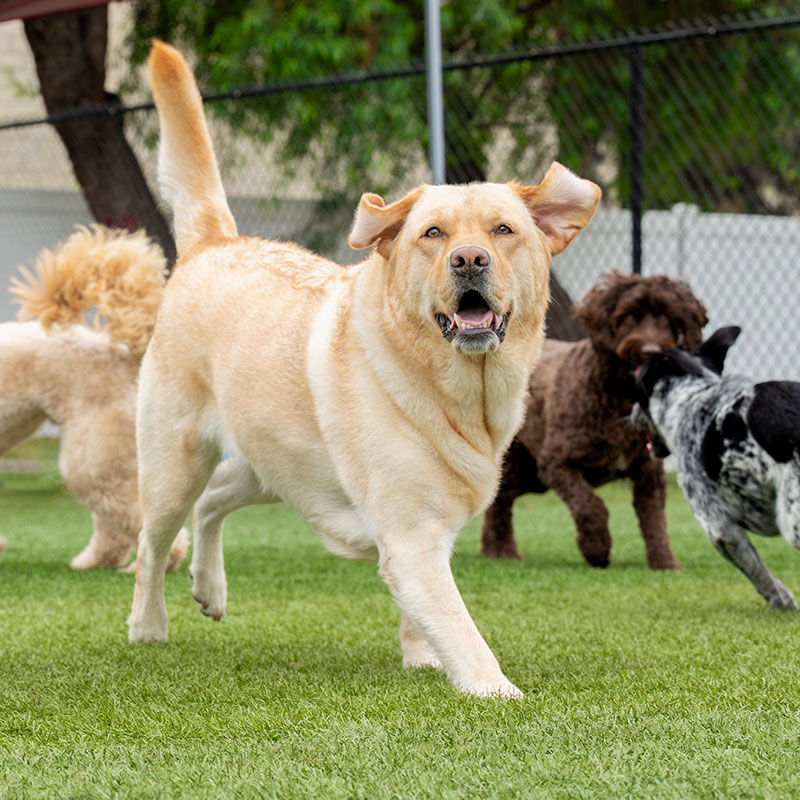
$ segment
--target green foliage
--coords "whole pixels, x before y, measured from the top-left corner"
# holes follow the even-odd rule
[[[667,208],[677,202],[692,202],[707,211],[791,213],[797,209],[800,180],[795,154],[800,133],[797,121],[800,110],[800,65],[798,61],[799,29],[760,35],[732,36],[649,46],[642,50],[643,65],[645,202],[649,208]],[[549,106],[559,133],[560,156],[577,169],[591,173],[604,158],[614,166],[614,194],[624,204],[629,196],[629,105],[630,67],[629,52],[625,50],[561,60],[553,70],[548,88]]]
[[[648,47],[645,53],[645,136],[649,207],[667,207],[676,202],[694,202],[706,208],[754,211],[787,210],[798,191],[796,155],[800,70],[797,28],[785,33],[728,37]],[[556,155],[574,169],[603,183],[611,200],[628,203],[629,100],[630,68],[627,50],[450,72],[445,77],[448,180],[529,178]],[[424,0],[323,0],[319,2],[185,2],[181,0],[137,0],[132,65],[142,62],[152,35],[168,40],[191,55],[201,87],[215,91],[401,68],[424,60]],[[408,181],[428,148],[425,76],[305,90],[217,105],[215,111],[241,134],[279,145],[280,162],[291,175],[301,162],[327,194],[372,188],[380,192]],[[443,47],[447,60],[454,61],[610,37],[622,31],[654,29],[671,22],[755,13],[771,17],[792,11],[791,3],[757,3],[753,0],[668,0],[656,3],[598,1],[526,3],[521,0],[478,0],[442,3]]]

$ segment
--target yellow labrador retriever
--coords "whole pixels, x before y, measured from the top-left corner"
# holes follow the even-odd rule
[[[402,612],[400,635],[404,665],[441,667],[456,686],[473,695],[519,696],[474,624],[455,585],[448,560],[459,529],[486,506],[495,492],[503,452],[522,421],[526,385],[542,344],[550,262],[588,222],[599,203],[600,188],[554,163],[540,185],[488,184],[419,187],[392,205],[372,193],[362,196],[349,240],[353,248],[374,248],[362,264],[344,268],[292,244],[239,236],[225,198],[194,78],[178,51],[157,41],[150,56],[150,81],[161,121],[160,182],[174,209],[180,262],[167,287],[153,337],[142,366],[137,424],[144,523],[130,626],[131,642],[164,641],[168,631],[162,583],[170,544],[224,452],[226,456],[197,507],[196,546],[192,566],[194,596],[204,613],[219,619],[225,611],[226,593],[221,544],[221,517],[238,505],[281,499],[304,515],[330,550],[346,557],[375,559]]]

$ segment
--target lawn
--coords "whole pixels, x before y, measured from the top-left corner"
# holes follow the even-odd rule
[[[527,694],[522,701],[480,700],[461,696],[439,672],[402,670],[397,637],[399,613],[373,566],[329,556],[300,517],[279,505],[240,510],[226,524],[229,615],[219,624],[205,618],[194,608],[186,563],[166,581],[171,640],[165,645],[128,645],[125,621],[132,595],[133,577],[113,570],[71,571],[67,561],[89,540],[90,514],[67,497],[57,477],[52,446],[33,440],[14,453],[44,463],[44,473],[0,475],[1,532],[9,541],[0,563],[0,798],[416,798],[785,798],[800,795],[800,686],[798,680],[799,613],[770,611],[746,579],[712,550],[674,483],[670,487],[668,514],[674,549],[686,570],[665,575],[647,570],[626,484],[613,484],[601,492],[610,510],[614,544],[611,568],[593,571],[579,557],[570,516],[554,496],[527,496],[516,503],[515,520],[524,563],[491,563],[478,555],[478,522],[463,531],[452,563],[466,603],[509,677]],[[757,539],[756,545],[770,567],[796,593],[800,593],[800,555],[781,541]]]

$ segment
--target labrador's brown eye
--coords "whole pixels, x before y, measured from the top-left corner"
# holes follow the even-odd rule
[[[425,232],[424,236],[430,238],[436,238],[441,236],[441,231],[437,226],[432,226]]]
[[[500,224],[495,230],[495,234],[496,233],[500,235],[508,235],[513,234],[513,230],[508,225],[504,224]]]

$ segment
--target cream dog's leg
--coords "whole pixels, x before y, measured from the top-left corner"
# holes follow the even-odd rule
[[[93,532],[89,542],[85,548],[71,560],[70,565],[73,569],[85,569],[102,566],[112,567],[125,565],[135,545],[135,541],[131,541],[131,537],[119,531],[125,530],[125,524],[120,520],[98,512],[92,512]]]
[[[89,544],[69,562],[74,569],[85,569],[104,566],[119,567],[127,563],[130,553],[136,549],[142,524],[138,490],[133,411],[132,407],[124,412],[112,405],[100,412],[92,407],[82,408],[80,412],[69,415],[62,425],[59,459],[59,469],[67,488],[81,504],[89,508],[92,513],[93,531]]]
[[[418,528],[414,533],[405,532],[381,537],[379,541],[380,573],[393,593],[402,611],[406,628],[400,635],[409,650],[404,649],[404,659],[414,657],[414,645],[421,639],[429,644],[451,681],[463,692],[477,696],[521,697],[522,693],[503,674],[496,659],[473,622],[456,586],[449,563],[454,536],[438,525],[432,524]],[[409,639],[409,624],[416,634],[416,643]]]
[[[249,505],[275,502],[280,498],[265,489],[246,461],[240,458],[232,457],[218,465],[205,490],[196,503],[194,511],[194,549],[190,570],[193,580],[192,594],[202,613],[218,621],[225,614],[227,593],[222,544],[223,521],[225,517],[236,509]]]
[[[39,413],[36,409],[30,410],[17,407],[21,404],[11,400],[0,404],[0,455],[5,452],[31,435],[42,425],[46,418],[44,414]]]

